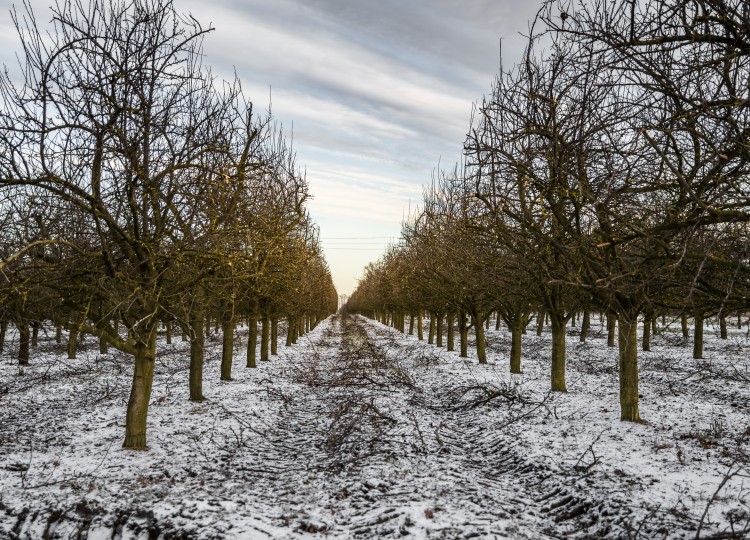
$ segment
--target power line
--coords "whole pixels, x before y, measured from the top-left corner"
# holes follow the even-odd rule
[[[373,237],[324,237],[328,240],[367,240],[382,239],[386,239],[391,240],[397,238],[392,236],[375,236]]]
[[[350,251],[354,250],[369,251],[383,251],[383,249],[379,248],[358,248],[354,247],[350,248],[344,247],[327,247],[329,248],[324,247],[323,249],[327,250],[346,250]]]

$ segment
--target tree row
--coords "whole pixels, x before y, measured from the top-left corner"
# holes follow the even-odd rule
[[[191,16],[180,15],[169,0],[103,1],[84,3],[66,0],[54,6],[51,30],[41,29],[30,9],[12,15],[23,46],[18,71],[6,70],[0,79],[0,249],[3,278],[0,288],[0,318],[3,334],[9,322],[18,327],[20,363],[29,362],[29,344],[39,324],[68,328],[70,352],[74,356],[76,334],[88,333],[134,358],[133,381],[128,405],[124,447],[146,448],[146,422],[156,355],[156,336],[161,325],[179,328],[190,341],[190,398],[201,401],[205,327],[217,320],[224,334],[221,378],[231,379],[233,331],[238,319],[250,321],[249,367],[254,367],[257,343],[263,360],[268,358],[269,345],[274,348],[279,319],[288,321],[290,341],[336,309],[336,292],[319,245],[317,229],[307,213],[308,186],[282,129],[272,121],[270,111],[257,113],[237,80],[221,81],[202,65],[202,38],[210,31]],[[255,335],[261,321],[261,339]]]
[[[695,318],[695,357],[702,357],[703,318],[716,315],[725,327],[727,317],[750,308],[750,267],[748,259],[748,222],[750,218],[750,48],[750,13],[742,0],[652,0],[598,0],[594,2],[545,3],[536,17],[525,53],[510,70],[501,70],[489,94],[474,112],[461,163],[452,170],[439,172],[426,192],[421,210],[404,224],[401,243],[368,271],[349,303],[349,309],[369,314],[416,314],[425,309],[436,317],[457,318],[462,340],[470,323],[476,330],[479,361],[485,361],[483,326],[488,314],[496,311],[513,331],[512,372],[520,372],[521,332],[534,313],[551,321],[551,390],[565,392],[566,324],[580,312],[584,325],[594,310],[608,315],[611,345],[617,327],[621,419],[638,422],[638,322],[648,333],[659,314]]]

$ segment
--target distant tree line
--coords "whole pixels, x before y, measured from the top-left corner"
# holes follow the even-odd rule
[[[170,0],[94,0],[82,3],[68,0],[54,6],[51,32],[40,28],[30,8],[12,16],[22,43],[19,81],[6,69],[0,81],[0,350],[9,324],[18,328],[20,364],[28,363],[41,326],[54,327],[58,343],[67,329],[69,359],[74,358],[80,334],[98,335],[103,353],[109,345],[134,357],[133,381],[127,411],[125,448],[146,448],[146,420],[153,379],[157,332],[163,327],[168,341],[177,330],[190,342],[189,399],[202,401],[204,342],[213,322],[224,330],[221,379],[231,379],[234,328],[238,321],[249,321],[248,368],[276,353],[279,320],[288,321],[288,345],[337,308],[336,292],[319,245],[317,229],[306,212],[307,185],[284,134],[268,113],[257,114],[238,81],[218,81],[202,63],[201,38],[210,31],[191,16],[180,16]]]
[[[750,308],[749,226],[750,204],[750,8],[745,0],[596,0],[592,2],[546,2],[534,22],[527,49],[514,68],[500,72],[489,94],[474,113],[461,165],[440,173],[426,192],[421,211],[403,226],[402,242],[369,268],[347,307],[405,330],[405,317],[422,332],[422,313],[430,314],[430,343],[434,326],[439,346],[446,319],[449,351],[453,348],[454,325],[460,334],[462,356],[467,356],[467,328],[475,328],[479,362],[485,362],[484,327],[492,312],[512,330],[511,373],[521,371],[521,337],[530,321],[550,321],[552,337],[551,390],[565,392],[566,325],[579,316],[581,340],[585,340],[593,311],[606,316],[609,346],[618,346],[621,420],[639,421],[637,329],[640,316],[643,331],[642,346],[646,351],[658,316],[680,317],[686,338],[688,317],[694,320],[694,357],[702,358],[704,318],[718,317],[722,337],[726,337],[727,319]]]

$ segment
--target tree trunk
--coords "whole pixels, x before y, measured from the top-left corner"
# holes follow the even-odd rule
[[[102,354],[107,354],[108,352],[108,346],[109,344],[105,336],[102,334],[99,338],[99,353]]]
[[[485,320],[485,330],[489,330],[490,328],[490,315],[488,314]]]
[[[225,309],[222,319],[222,355],[220,373],[220,379],[226,381],[232,380],[231,374],[233,359],[234,332],[236,323],[234,315],[234,306],[233,302],[229,302]]]
[[[551,391],[567,392],[565,377],[566,347],[566,330],[564,322],[560,320],[558,316],[554,315],[550,315],[552,330],[552,354],[551,377]]]
[[[459,312],[459,324],[460,346],[460,357],[464,358],[468,357],[468,333],[467,318],[467,314],[463,310]]]
[[[247,356],[247,360],[246,367],[251,368],[256,368],[256,361],[257,339],[258,335],[257,326],[258,320],[257,316],[253,315],[248,318],[248,325],[249,329],[248,333]]]
[[[694,316],[694,334],[693,359],[703,359],[703,354],[704,342],[703,338],[704,328],[704,322],[703,313],[697,311]]]
[[[270,326],[270,322],[269,317],[263,316],[261,320],[261,344],[260,361],[269,361],[269,348]]]
[[[608,312],[606,316],[607,318],[607,347],[615,347],[615,341],[616,325],[617,321],[616,316],[613,312]]]
[[[128,449],[141,450],[147,449],[147,442],[146,438],[148,409],[153,381],[156,345],[156,328],[153,328],[147,335],[145,342],[137,343],[135,347],[135,364],[133,380],[126,415],[126,433],[123,447]]]
[[[642,350],[646,352],[650,351],[651,325],[651,317],[644,315],[643,323],[642,338]]]
[[[1,321],[0,322],[0,353],[2,353],[4,349],[5,339],[7,330],[8,322],[4,320],[3,320]]]
[[[31,324],[32,333],[31,342],[31,347],[33,348],[37,348],[38,346],[38,339],[40,324],[38,321],[33,321]]]
[[[689,338],[688,322],[687,318],[687,314],[683,312],[681,315],[681,326],[683,339],[686,340]]]
[[[544,323],[544,313],[540,311],[537,315],[537,322],[536,335],[538,336],[542,336]]]
[[[289,327],[289,331],[291,336],[291,344],[295,344],[297,341],[298,327],[295,323],[290,323]]]
[[[522,338],[522,330],[524,326],[524,318],[522,314],[516,314],[515,318],[509,319],[511,322],[511,334],[512,340],[510,356],[510,371],[514,374],[521,374],[521,360]]]
[[[278,356],[278,324],[279,322],[278,317],[272,317],[271,320],[270,350],[271,355]],[[293,343],[296,343],[296,339],[297,335],[295,331]]]
[[[60,324],[56,324],[55,335],[55,343],[59,345],[60,344],[62,343],[62,325]],[[0,348],[0,352],[2,350],[1,346]]]
[[[78,331],[78,327],[75,325],[71,325],[69,329],[68,344],[67,355],[68,359],[76,359],[77,355]]]
[[[586,341],[588,332],[590,328],[590,313],[588,309],[584,309],[583,316],[581,324],[580,342],[584,343]]]
[[[423,312],[421,309],[418,311],[417,318],[417,326],[418,340],[423,342],[424,338],[423,325]]]
[[[720,333],[720,339],[726,340],[727,338],[728,340],[727,322],[726,317],[723,313],[719,315]]]
[[[19,332],[19,351],[18,355],[19,365],[29,365],[30,351],[30,331],[28,323],[24,322],[25,323],[17,323],[16,325]]]
[[[205,399],[202,393],[203,367],[204,361],[205,341],[203,313],[203,308],[200,304],[201,300],[199,297],[194,303],[190,313],[189,332],[190,330],[190,352],[189,383],[190,401],[200,402]]]
[[[620,390],[621,420],[635,422],[640,421],[638,402],[639,398],[638,379],[637,338],[637,314],[629,316],[619,315],[619,368]]]
[[[455,351],[455,316],[452,312],[447,314],[447,351]]]
[[[411,313],[409,319],[408,335],[414,335],[414,320],[415,318],[413,313]]]
[[[167,345],[171,345],[172,343],[172,339],[173,325],[172,321],[167,321],[165,324],[166,343]]]
[[[430,313],[430,318],[428,336],[428,344],[434,344],[435,332],[435,317],[434,313]]]
[[[436,317],[436,343],[438,347],[443,347],[443,315],[439,313]]]
[[[285,344],[286,347],[290,347],[293,343],[293,336],[294,320],[290,317],[288,320],[288,329],[286,337]]]
[[[501,318],[499,312],[496,313],[495,326],[495,330],[498,331],[501,329]]]
[[[741,312],[738,312],[737,315],[737,328],[740,329],[742,328],[742,318],[741,320],[742,315]]]
[[[483,315],[481,312],[477,311],[474,315],[474,320],[476,343],[477,356],[480,364],[486,364],[487,362],[484,326]]]

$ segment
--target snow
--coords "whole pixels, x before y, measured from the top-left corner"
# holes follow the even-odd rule
[[[428,538],[696,538],[738,531],[735,538],[749,537],[750,340],[743,329],[720,341],[708,326],[705,360],[692,360],[692,349],[669,327],[652,339],[652,352],[640,353],[643,424],[620,422],[616,354],[597,325],[586,344],[579,344],[576,328],[569,329],[566,394],[549,393],[550,336],[524,335],[523,375],[509,375],[510,334],[504,330],[487,332],[489,364],[479,365],[473,352],[467,360],[367,319],[332,317],[254,371],[244,367],[245,328],[237,332],[234,381],[219,382],[220,337],[214,335],[208,344],[202,404],[187,401],[188,347],[178,339],[172,346],[160,341],[149,419],[149,451],[134,452],[121,449],[132,364],[117,351],[102,356],[91,337],[76,360],[66,360],[62,345],[43,335],[28,367],[18,367],[9,343],[0,364],[0,537],[19,538],[240,538],[391,537]]]

